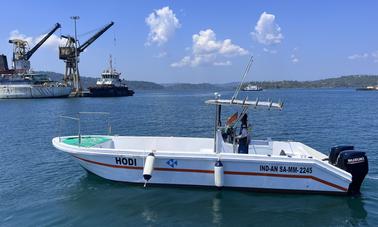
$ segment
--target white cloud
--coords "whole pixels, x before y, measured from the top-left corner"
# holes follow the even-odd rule
[[[207,64],[219,66],[231,65],[231,61],[227,60],[227,61],[221,59],[227,58],[249,54],[247,53],[249,52],[239,46],[232,43],[230,39],[221,40],[217,40],[215,32],[210,29],[208,29],[198,32],[200,33],[192,35],[192,54],[183,58],[178,62],[170,64],[173,67],[179,67],[188,66],[195,67],[200,65]]]
[[[355,54],[348,56],[348,59],[351,60],[359,60],[364,59],[373,60],[374,63],[378,63],[378,50],[376,51],[374,51],[370,53],[365,53]]]
[[[255,31],[250,33],[258,42],[263,44],[266,45],[278,44],[282,42],[283,38],[284,38],[281,32],[281,29],[278,24],[275,23],[275,15],[264,12],[263,12],[260,17],[255,27]]]
[[[167,56],[167,52],[163,51],[164,52],[160,52],[156,57],[157,58],[163,58]]]
[[[291,60],[293,64],[295,64],[299,62],[299,59],[296,57],[292,57]]]
[[[163,7],[163,8],[156,10],[149,15],[145,20],[146,24],[150,27],[150,30],[146,44],[150,45],[154,43],[161,45],[167,42],[169,38],[173,35],[176,29],[181,27],[181,25],[175,14],[173,12],[169,7]]]
[[[231,61],[227,60],[228,61],[220,62],[214,62],[213,64],[216,66],[227,66],[232,65]]]
[[[348,59],[353,60],[367,58],[369,57],[369,54],[368,53],[365,53],[361,54],[356,54],[349,56],[348,55]]]
[[[31,45],[33,44],[33,37],[29,37],[21,33],[17,30],[12,30],[14,31],[11,31],[9,36],[9,40],[16,39],[20,39],[26,41]]]
[[[52,34],[45,42],[42,47],[47,47],[56,48],[60,45],[64,45],[66,41],[58,36],[54,34]],[[35,44],[42,40],[43,38],[46,34],[42,34],[44,35],[39,36],[33,40]]]
[[[46,36],[46,34],[44,34],[34,38],[34,37],[27,36],[21,33],[17,30],[14,30],[10,32],[9,39],[20,39],[28,42],[29,47],[31,48],[43,39],[44,36]],[[44,43],[41,47],[42,49],[43,47],[50,48],[58,48],[58,46],[64,43],[64,40],[62,39],[58,36],[54,34],[52,34]]]
[[[290,56],[291,61],[293,64],[297,64],[299,62],[299,58],[297,52],[298,52],[298,48],[296,47],[292,50],[292,54]]]
[[[267,53],[274,54],[278,53],[277,52],[277,50],[265,48],[263,48],[263,51]]]
[[[186,56],[178,62],[173,63],[172,62],[171,67],[181,67],[186,66],[191,64],[191,60],[190,56]]]
[[[373,52],[372,51],[371,55],[373,59],[374,62],[377,63],[378,63],[378,50]]]

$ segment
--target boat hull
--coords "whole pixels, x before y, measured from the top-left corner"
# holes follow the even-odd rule
[[[242,91],[263,91],[263,89],[261,88],[257,88],[259,89],[242,89]]]
[[[190,155],[160,154],[156,151],[155,156],[156,158],[151,180],[147,184],[192,186],[215,187],[214,166],[217,161],[221,159],[224,169],[224,187],[238,189],[261,191],[299,192],[304,193],[348,194],[348,187],[351,182],[351,178],[339,175],[332,171],[328,171],[327,167],[328,163],[320,163],[316,160],[306,160],[294,159],[286,160],[278,158],[265,157],[239,154],[222,155],[222,156],[212,153],[201,157],[201,155]],[[104,150],[102,154],[85,151],[88,148],[74,148],[61,145],[56,138],[53,142],[55,147],[72,155],[80,164],[85,169],[103,178],[115,181],[144,184],[143,171],[144,165],[148,152],[137,153],[125,150],[121,151]]]
[[[129,96],[133,96],[134,92],[133,90],[128,89],[128,87],[124,87],[108,86],[97,86],[95,87],[89,87],[90,95],[92,97],[116,97]]]
[[[378,91],[378,88],[358,88],[355,90],[360,91]]]
[[[0,85],[0,99],[17,99],[40,98],[63,98],[68,97],[71,91],[71,87],[46,86],[24,85]]]

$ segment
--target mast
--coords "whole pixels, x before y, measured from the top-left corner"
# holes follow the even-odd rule
[[[242,78],[242,79],[239,86],[235,91],[234,95],[232,96],[232,100],[236,99],[241,89],[247,74],[249,73],[251,66],[253,62],[253,56],[251,56],[250,60],[247,65],[243,75]]]
[[[75,41],[74,45],[75,49],[75,76],[73,76],[74,88],[76,88],[76,92],[81,92],[82,89],[80,79],[78,68],[78,60],[79,62],[78,55],[78,50],[77,52],[78,47],[77,30],[77,20],[81,18],[78,16],[73,16],[70,18],[74,20],[74,27]]]
[[[217,132],[219,128],[221,125],[220,119],[221,115],[221,105],[216,104],[215,107],[215,115],[214,132],[214,153],[217,153]],[[216,92],[215,94],[214,92],[215,100],[219,100],[220,96],[221,96],[220,94]]]
[[[109,64],[110,62],[110,72],[113,73],[112,59],[112,55],[110,55]]]

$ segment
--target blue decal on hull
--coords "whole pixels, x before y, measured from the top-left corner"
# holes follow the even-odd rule
[[[166,163],[171,167],[173,168],[178,165],[178,161],[174,159],[169,159]]]

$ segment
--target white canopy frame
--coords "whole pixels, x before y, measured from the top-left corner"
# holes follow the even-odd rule
[[[254,101],[248,101],[248,96],[243,100],[238,100],[233,98],[231,99],[220,99],[220,93],[214,93],[215,99],[205,101],[206,105],[207,104],[215,105],[216,109],[215,115],[214,136],[214,153],[220,153],[222,149],[218,140],[223,139],[220,135],[221,135],[220,131],[222,127],[220,119],[221,117],[221,106],[238,106],[242,107],[242,111],[238,118],[236,122],[240,121],[243,116],[247,113],[249,107],[257,108],[260,107],[264,107],[268,109],[268,110],[273,109],[277,109],[281,111],[283,108],[284,103],[282,101],[274,102],[270,100],[266,101],[260,101],[258,98]]]

